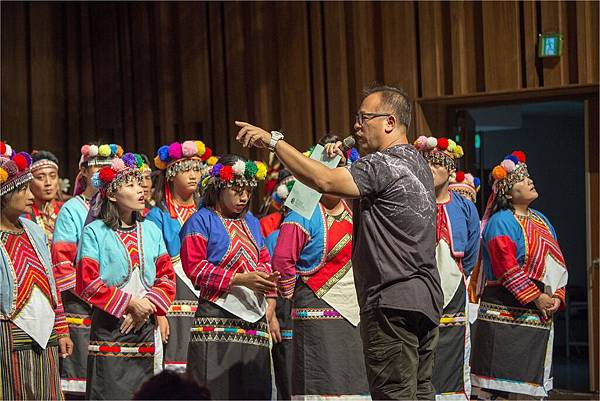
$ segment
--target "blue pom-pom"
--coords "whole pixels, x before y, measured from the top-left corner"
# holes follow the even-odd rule
[[[117,151],[118,149],[116,144],[110,144],[109,146],[111,150],[111,155],[113,155],[113,156],[117,154]]]
[[[272,198],[276,203],[280,205],[282,204],[282,200],[281,199],[276,192],[273,192],[272,197]]]
[[[127,152],[129,153],[124,154],[121,159],[127,167],[133,168],[137,167],[137,159],[133,153]]]
[[[164,162],[168,162],[169,160],[169,147],[166,145],[162,145],[158,150],[157,155],[159,156],[160,160]]]
[[[475,177],[474,176],[473,181],[475,188],[478,188],[480,185],[480,179],[477,177]]]
[[[506,160],[510,160],[514,162],[515,164],[515,165],[519,163],[519,161],[517,157],[513,155],[508,155],[503,159]]]
[[[358,150],[355,148],[351,148],[349,154],[349,158],[350,162],[354,162],[359,159],[360,156]]]
[[[101,180],[99,176],[99,172],[95,172],[91,178],[92,184],[95,187],[93,188],[99,189],[103,185],[103,181]]]

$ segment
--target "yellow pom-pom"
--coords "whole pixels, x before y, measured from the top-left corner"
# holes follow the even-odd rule
[[[207,164],[208,166],[212,166],[216,164],[218,160],[218,158],[214,156],[212,156],[207,159]]]
[[[116,152],[117,157],[121,157],[123,155],[124,151],[122,147],[120,146],[122,145],[117,145],[117,154]]]
[[[9,175],[7,171],[5,169],[1,168],[0,169],[0,183],[5,183],[8,179]]]
[[[266,177],[267,172],[267,168],[265,164],[264,163],[260,161],[255,161],[258,171],[257,169],[256,178],[259,180],[264,180]]]
[[[197,152],[198,156],[202,156],[205,152],[206,151],[206,147],[204,143],[202,141],[198,140],[195,142],[197,148]]]
[[[495,180],[500,180],[505,178],[507,174],[505,170],[500,166],[496,166],[492,171],[492,175]]]
[[[165,170],[167,168],[167,164],[162,161],[158,155],[154,158],[154,163],[157,168],[161,170]]]
[[[454,153],[455,151],[456,145],[457,147],[456,142],[451,139],[448,139],[448,144],[447,151],[451,153]]]
[[[454,151],[456,158],[459,158],[463,156],[464,154],[464,153],[463,149],[461,145],[456,145]]]
[[[109,145],[105,144],[98,147],[98,155],[102,157],[107,157],[111,155],[111,150]]]

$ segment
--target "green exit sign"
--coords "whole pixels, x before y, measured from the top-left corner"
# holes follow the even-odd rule
[[[558,57],[562,56],[563,50],[563,34],[557,33],[551,34],[540,34],[538,44],[538,57],[542,58],[551,57]]]

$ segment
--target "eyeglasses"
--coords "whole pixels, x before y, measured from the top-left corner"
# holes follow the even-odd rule
[[[365,122],[377,117],[389,116],[393,114],[389,113],[372,113],[360,111],[356,114],[355,119],[355,123],[361,126],[362,126]]]

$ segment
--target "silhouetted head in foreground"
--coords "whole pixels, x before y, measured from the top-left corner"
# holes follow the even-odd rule
[[[169,371],[164,371],[159,374],[154,376],[145,382],[135,394],[132,400],[211,400],[210,391],[206,388],[200,385],[190,376],[186,374],[180,374]]]

